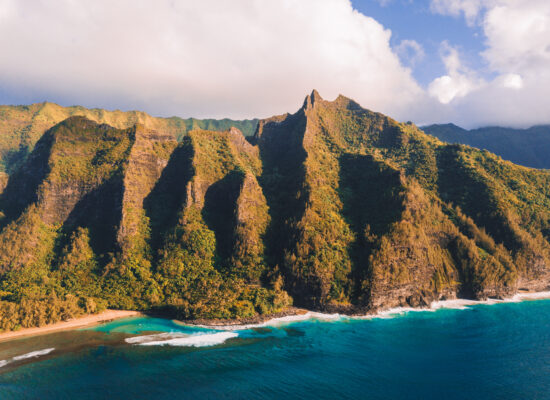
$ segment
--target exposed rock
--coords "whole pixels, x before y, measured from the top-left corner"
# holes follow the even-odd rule
[[[136,125],[132,130],[133,142],[124,170],[122,209],[122,217],[117,236],[118,243],[125,253],[138,246],[143,247],[148,239],[147,231],[149,224],[144,208],[144,200],[151,192],[167,164],[169,159],[177,144],[172,135],[166,133],[164,134],[146,129],[143,125]]]
[[[426,307],[434,300],[462,297],[481,299],[510,296],[520,289],[543,290],[550,286],[550,173],[516,166],[491,154],[463,146],[445,144],[408,124],[402,124],[384,115],[368,111],[343,96],[330,103],[313,90],[299,111],[260,121],[255,136],[249,140],[234,126],[225,131],[193,130],[178,145],[171,131],[153,130],[140,124],[121,130],[80,117],[71,117],[45,133],[25,162],[11,176],[0,197],[0,283],[11,300],[13,288],[70,294],[77,281],[86,283],[86,288],[74,289],[76,294],[89,293],[113,307],[147,308],[165,306],[185,317],[248,318],[257,313],[274,312],[289,304],[288,292],[297,306],[340,312],[368,312],[398,306]],[[56,108],[46,107],[40,116],[49,122]]]

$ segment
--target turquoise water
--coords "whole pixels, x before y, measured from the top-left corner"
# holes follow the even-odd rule
[[[0,399],[318,399],[550,399],[550,300],[475,306],[464,310],[441,309],[435,312],[413,312],[387,319],[323,321],[311,320],[253,330],[221,333],[206,329],[184,327],[170,321],[146,318],[137,318],[118,321],[90,330],[51,335],[0,344],[0,359],[38,347],[56,349],[47,354],[29,358],[22,364],[12,363],[0,368]],[[169,341],[170,345],[144,344]],[[70,350],[62,348],[71,343]]]

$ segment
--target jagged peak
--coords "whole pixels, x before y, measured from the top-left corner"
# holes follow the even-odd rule
[[[317,90],[313,90],[311,94],[307,96],[304,101],[303,108],[304,110],[308,110],[314,108],[315,104],[322,103],[329,105],[333,107],[339,107],[346,108],[352,110],[359,110],[364,108],[360,104],[356,102],[356,101],[341,94],[339,94],[335,100],[331,101],[324,100],[320,95]]]
[[[322,98],[317,90],[313,89],[310,95],[306,96],[305,100],[304,101],[303,108],[307,110],[307,109],[311,109],[318,102],[323,101],[323,98]]]
[[[44,107],[47,106],[54,106],[58,107],[60,106],[56,103],[45,100],[46,101],[44,101],[40,103],[36,103],[34,104],[38,104]]]
[[[311,98],[313,103],[316,101],[323,100],[319,93],[316,89],[313,89],[310,95]]]

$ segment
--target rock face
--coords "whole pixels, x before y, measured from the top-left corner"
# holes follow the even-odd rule
[[[144,200],[150,194],[168,163],[169,159],[177,144],[172,135],[149,130],[141,125],[136,125],[131,132],[133,143],[124,170],[122,208],[122,216],[117,236],[118,244],[126,256],[132,252],[137,252],[149,251],[147,242],[149,238],[147,217],[144,207]]]
[[[261,178],[272,218],[270,243],[272,262],[283,268],[288,290],[298,303],[317,308],[347,308],[351,305],[370,310],[403,305],[422,306],[436,299],[460,296],[479,298],[507,296],[520,287],[539,290],[548,287],[548,196],[543,188],[549,178],[549,173],[515,166],[491,154],[463,146],[447,145],[425,134],[412,125],[401,124],[385,116],[365,110],[352,101],[341,96],[333,102],[323,101],[317,92],[312,92],[298,113],[261,121],[254,142],[258,144],[264,165],[264,172]],[[538,189],[528,189],[536,181]]]
[[[64,107],[48,102],[44,102],[25,106],[10,106],[0,105],[0,172],[12,173],[22,164],[33,149],[36,143],[48,129],[68,118],[74,116],[81,116],[101,124],[103,123],[119,129],[127,129],[139,124],[147,128],[170,135],[175,139],[180,140],[190,131],[194,129],[207,129],[219,131],[224,131],[233,126],[240,128],[248,135],[252,135],[257,124],[257,120],[233,120],[225,119],[221,120],[207,119],[202,120],[191,118],[184,119],[176,117],[166,118],[158,118],[139,111],[111,111],[100,109],[89,109],[80,106]]]
[[[0,295],[5,303],[18,304],[29,298],[40,301],[48,296],[78,296],[82,304],[144,309],[165,307],[184,318],[227,318],[274,312],[290,304],[323,310],[365,312],[398,306],[425,306],[438,299],[459,297],[480,298],[509,296],[519,289],[544,290],[550,285],[550,173],[517,166],[488,153],[465,146],[444,144],[413,126],[364,109],[343,95],[329,103],[314,91],[295,114],[287,114],[260,121],[254,136],[248,139],[235,127],[223,132],[194,129],[178,144],[171,132],[150,129],[138,124],[124,130],[98,124],[83,117],[71,117],[46,132],[22,166],[12,174],[0,198],[2,214],[0,240]]]

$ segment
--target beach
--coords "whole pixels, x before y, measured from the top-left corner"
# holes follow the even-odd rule
[[[11,331],[0,333],[0,342],[28,336],[41,335],[65,330],[69,330],[89,326],[122,318],[144,315],[141,312],[128,310],[107,310],[98,314],[87,315],[82,317],[76,318],[70,320],[47,325],[40,327],[25,328],[15,331]]]
[[[100,397],[146,399],[172,399],[177,393],[182,398],[219,399],[240,399],[244,397],[275,399],[391,398],[396,399],[444,398],[448,400],[548,398],[550,348],[548,344],[550,301],[524,301],[547,296],[530,292],[529,298],[469,303],[445,303],[445,308],[418,310],[374,317],[360,317],[316,314],[289,316],[270,321],[263,327],[243,327],[226,331],[177,324],[174,320],[149,316],[122,319],[83,330],[68,331],[0,343],[0,386],[3,400],[35,398],[45,400],[65,398],[94,399]]]
[[[209,319],[189,320],[172,320],[176,324],[223,330],[236,330],[267,326],[274,324],[304,320],[315,318],[323,320],[338,319],[347,315],[337,313],[327,314],[294,307],[290,307],[285,311],[267,316],[258,316],[246,319],[230,320]],[[148,314],[139,311],[125,310],[107,310],[99,314],[87,315],[58,323],[46,325],[41,327],[25,328],[19,330],[0,333],[0,342],[25,337],[46,334],[61,331],[75,329],[112,321],[117,319],[130,317],[143,316]],[[509,298],[505,299],[474,300],[458,299],[438,301],[432,303],[430,307],[424,308],[399,307],[377,312],[373,314],[348,316],[352,318],[365,318],[369,319],[389,316],[409,311],[434,311],[441,308],[453,309],[482,304],[495,304],[509,302],[516,302],[533,300],[550,299],[550,291],[534,292],[522,291]]]

